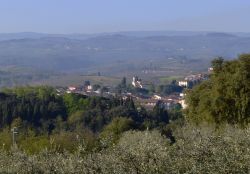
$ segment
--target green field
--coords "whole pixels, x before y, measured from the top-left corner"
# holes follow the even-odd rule
[[[167,84],[165,83],[169,83],[173,80],[179,80],[185,78],[182,76],[167,76],[165,77],[160,77],[159,79],[160,83]]]
[[[42,80],[38,82],[33,83],[33,85],[40,85],[59,86],[65,86],[76,85],[80,85],[84,83],[84,81],[88,81],[87,80],[91,82],[91,84],[97,84],[107,86],[113,86],[118,84],[121,80],[121,78],[117,77],[98,76],[79,75],[75,74],[67,74],[63,75],[53,76],[48,79]]]

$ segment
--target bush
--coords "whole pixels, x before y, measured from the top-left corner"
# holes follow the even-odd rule
[[[103,173],[107,174],[114,173],[120,174],[127,173],[198,173],[247,173],[250,169],[250,128],[246,129],[241,129],[226,125],[223,129],[219,130],[213,127],[204,125],[201,127],[195,127],[187,124],[184,128],[174,130],[174,134],[177,142],[171,145],[168,139],[164,138],[158,131],[129,131],[124,133],[117,144],[106,149],[96,152],[90,154],[86,153],[81,153],[85,151],[84,144],[78,148],[77,153],[69,153],[65,151],[61,153],[51,150],[46,150],[35,155],[29,155],[16,149],[12,149],[8,154],[5,150],[0,150],[0,173]]]

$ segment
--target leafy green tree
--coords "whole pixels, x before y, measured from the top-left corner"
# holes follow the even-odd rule
[[[121,83],[121,88],[125,89],[127,86],[127,82],[125,81],[127,81],[125,76],[124,78],[123,76]]]
[[[213,61],[214,71],[209,80],[206,81],[197,86],[192,90],[189,91],[186,99],[188,106],[187,113],[187,119],[191,120],[197,123],[199,123],[203,121],[216,123],[218,124],[225,123],[247,125],[250,121],[250,75],[250,60],[250,55],[242,55],[236,60],[228,61],[224,61],[220,58]]]
[[[118,117],[116,118],[114,118],[111,123],[107,125],[101,133],[100,135],[101,139],[102,146],[106,146],[105,147],[112,145],[118,141],[122,133],[129,130],[133,129],[135,125],[134,124],[133,120],[128,118]]]
[[[222,69],[224,61],[225,60],[221,57],[217,57],[219,58],[214,59],[211,64],[212,64],[213,71],[216,73],[219,73]]]
[[[161,123],[161,122],[166,124],[169,123],[169,118],[167,110],[166,110],[163,102],[162,101],[158,101],[154,107],[152,113],[153,118],[154,118],[157,123]]]

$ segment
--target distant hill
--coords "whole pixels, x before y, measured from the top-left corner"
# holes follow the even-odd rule
[[[85,39],[91,37],[96,36],[96,34],[64,34],[48,34],[44,33],[26,32],[22,32],[18,33],[0,33],[0,41],[16,39],[37,39],[45,37],[63,37],[73,39]]]
[[[234,34],[224,33],[218,32],[214,32],[212,33],[207,33],[206,36],[211,37],[236,37],[238,36]]]
[[[104,33],[88,34],[82,34],[78,33],[72,34],[52,34],[42,33],[30,32],[10,33],[0,33],[0,41],[6,40],[17,39],[28,39],[26,38],[33,39],[38,39],[44,37],[65,37],[65,38],[82,40],[94,37],[100,36],[117,35],[121,35],[139,37],[161,36],[185,36],[206,35],[220,34],[229,35],[233,35],[243,37],[250,37],[250,33],[237,32],[235,33],[212,32],[210,32],[200,31],[123,31],[119,32]]]
[[[129,73],[140,72],[146,69],[167,71],[175,73],[178,71],[188,71],[205,70],[209,65],[211,59],[217,56],[222,56],[229,59],[237,56],[238,54],[250,52],[250,38],[246,35],[235,33],[217,33],[195,32],[145,32],[131,32],[105,33],[89,35],[76,34],[66,35],[31,33],[0,34],[0,67],[13,66],[27,67],[42,70],[46,70],[54,71],[90,73],[98,71],[108,74]]]

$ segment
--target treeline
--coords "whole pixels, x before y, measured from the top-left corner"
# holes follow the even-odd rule
[[[197,123],[205,122],[216,123],[217,125],[225,123],[234,124],[239,124],[243,126],[247,125],[250,121],[250,54],[239,55],[239,58],[231,61],[226,61],[222,58],[217,58],[212,61],[213,72],[210,76],[209,80],[203,82],[189,91],[186,99],[188,106],[186,113],[188,119]]]
[[[159,85],[156,89],[155,92],[156,92],[162,95],[169,95],[173,93],[180,93],[185,89],[181,86],[179,86],[177,81],[176,80],[172,80],[170,84],[163,85]]]
[[[66,113],[67,108],[64,105],[63,98],[57,96],[55,91],[51,88],[47,87],[42,87],[36,88],[29,87],[25,88],[20,88],[5,90],[5,92],[0,93],[0,127],[2,128],[6,126],[10,126],[16,118],[16,120],[20,119],[25,124],[29,125],[33,127],[41,127],[44,122],[55,119],[59,117],[65,120],[67,116]]]
[[[100,138],[104,139],[113,138],[106,143],[111,144],[115,142],[119,139],[119,135],[125,131],[130,130],[141,130],[157,128],[163,131],[171,119],[179,119],[181,108],[177,108],[170,112],[172,116],[165,109],[163,103],[159,101],[151,112],[140,106],[136,106],[131,98],[124,100],[120,98],[89,97],[78,94],[67,94],[61,95],[57,94],[56,90],[50,87],[22,87],[24,88],[7,89],[0,93],[0,127],[1,131],[0,135],[1,141],[7,147],[11,146],[10,129],[16,126],[18,130],[17,143],[26,150],[33,152],[51,145],[52,138],[54,145],[60,146],[59,150],[67,149],[73,151],[80,140],[84,139],[90,143],[89,148],[97,148]],[[171,139],[171,134],[168,130],[167,134]],[[39,146],[36,145],[39,141]]]

